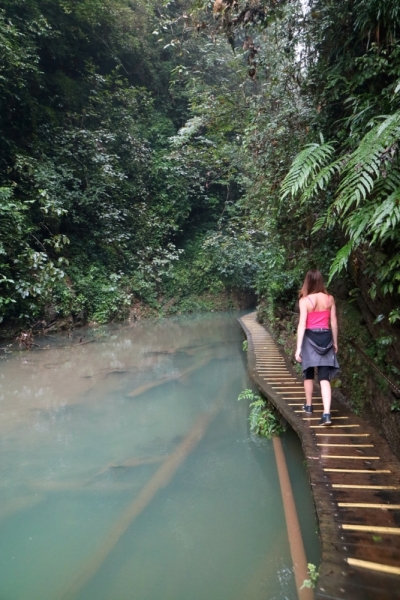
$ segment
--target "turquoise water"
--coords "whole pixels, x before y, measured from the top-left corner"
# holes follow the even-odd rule
[[[286,528],[272,442],[253,437],[248,430],[248,405],[236,401],[239,392],[251,386],[247,373],[247,358],[241,349],[243,337],[235,314],[214,314],[135,324],[94,328],[39,341],[46,349],[15,353],[0,360],[0,392],[0,600],[260,600],[297,599]],[[309,561],[318,564],[320,553],[313,507],[300,445],[293,431],[285,433],[283,440]],[[188,436],[207,414],[196,442],[188,446]],[[135,514],[138,499],[144,498],[141,509]],[[82,339],[95,342],[75,346]]]

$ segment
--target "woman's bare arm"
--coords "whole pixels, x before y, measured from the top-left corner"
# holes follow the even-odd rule
[[[301,362],[301,349],[306,327],[307,313],[306,298],[301,298],[299,302],[300,316],[297,332],[297,345],[295,357],[297,362]]]
[[[335,302],[333,296],[332,298],[332,303],[330,311],[330,322],[332,331],[332,335],[334,348],[336,353],[338,352],[338,328]]]

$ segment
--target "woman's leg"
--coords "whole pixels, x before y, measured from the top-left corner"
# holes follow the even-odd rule
[[[313,386],[314,372],[314,367],[309,367],[303,372],[304,380],[304,385],[306,400],[306,406],[311,407],[312,405]]]
[[[328,380],[321,380],[320,383],[321,390],[323,403],[323,413],[326,414],[330,414],[331,400],[331,388],[330,381]]]
[[[313,385],[313,379],[305,379],[304,381],[304,385],[306,400],[306,405],[311,407],[312,403]]]

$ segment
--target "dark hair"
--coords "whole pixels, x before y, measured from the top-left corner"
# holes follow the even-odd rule
[[[312,269],[307,272],[302,288],[299,293],[299,298],[305,297],[310,294],[317,293],[321,292],[325,294],[328,294],[324,284],[323,277],[320,271],[316,269]]]

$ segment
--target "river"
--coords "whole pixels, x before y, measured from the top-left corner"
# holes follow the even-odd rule
[[[0,364],[0,600],[296,600],[297,596],[272,441],[258,438],[249,433],[247,403],[237,401],[238,393],[251,386],[236,313],[217,313],[84,329],[39,340],[40,348],[3,355]],[[282,436],[309,563],[319,564],[320,551],[313,505],[300,442],[291,430]]]

